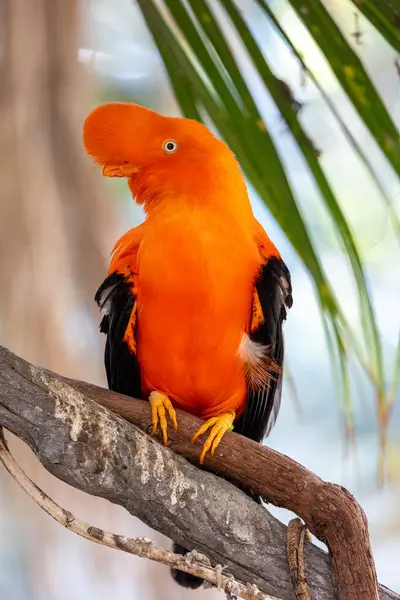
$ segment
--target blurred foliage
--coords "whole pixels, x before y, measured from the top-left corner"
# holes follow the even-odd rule
[[[137,0],[138,5],[159,50],[176,97],[185,116],[213,124],[235,153],[247,177],[286,235],[311,275],[317,291],[326,335],[346,420],[347,431],[352,440],[354,427],[349,386],[349,364],[355,360],[363,367],[375,389],[375,394],[382,454],[380,463],[382,476],[386,463],[387,429],[397,390],[400,374],[400,349],[393,372],[385,373],[382,344],[367,279],[365,266],[352,228],[345,215],[322,161],[320,150],[309,137],[299,117],[302,106],[297,100],[288,84],[275,74],[270,57],[266,55],[254,36],[245,14],[234,0]],[[298,199],[290,184],[287,167],[248,87],[244,71],[238,65],[231,47],[232,36],[227,36],[221,21],[221,15],[228,21],[290,133],[319,192],[320,198],[333,224],[338,239],[347,256],[358,292],[361,333],[357,334],[353,325],[348,319],[322,264]],[[347,40],[322,0],[287,0],[324,55],[334,75],[388,163],[400,179],[400,138],[396,126],[355,50]],[[268,25],[274,29],[296,57],[303,74],[314,82],[351,147],[369,173],[386,205],[394,230],[400,239],[399,221],[377,172],[361,146],[344,123],[335,107],[285,31],[271,4],[265,0],[255,0]],[[400,49],[399,15],[393,2],[369,0],[353,1],[394,49]],[[354,32],[355,41],[362,36],[362,32]]]

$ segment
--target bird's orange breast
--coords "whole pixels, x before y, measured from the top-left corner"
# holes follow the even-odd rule
[[[205,418],[230,410],[241,413],[244,407],[246,392],[243,364],[238,352],[241,339],[249,324],[254,282],[258,267],[259,253],[250,229],[240,222],[197,208],[181,207],[174,212],[168,210],[148,218],[140,244],[137,259],[138,278],[137,283],[137,352],[141,370],[143,394],[158,390],[168,394],[176,404],[189,412]]]

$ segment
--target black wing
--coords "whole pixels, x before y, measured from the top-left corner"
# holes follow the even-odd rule
[[[269,433],[275,422],[280,407],[282,386],[282,371],[284,359],[284,343],[282,327],[283,322],[286,318],[286,309],[293,305],[290,273],[284,262],[279,257],[271,257],[265,263],[256,282],[256,288],[262,311],[263,321],[249,334],[251,341],[266,347],[265,353],[266,365],[271,362],[279,368],[272,375],[267,384],[258,389],[248,389],[245,411],[234,430],[249,438],[259,442]]]
[[[140,369],[135,349],[124,340],[125,336],[136,301],[132,286],[123,275],[114,272],[107,277],[96,293],[95,300],[104,314],[99,330],[107,335],[105,350],[105,365],[109,389],[133,397],[140,397],[141,389]],[[133,339],[136,339],[136,331],[133,331]]]

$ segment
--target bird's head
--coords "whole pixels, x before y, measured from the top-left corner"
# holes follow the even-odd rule
[[[91,112],[84,123],[83,137],[86,151],[103,170],[103,175],[110,177],[127,177],[133,194],[139,204],[144,204],[147,209],[156,200],[181,197],[189,194],[202,198],[209,197],[212,190],[221,185],[226,194],[230,194],[234,189],[247,197],[244,181],[237,162],[229,148],[201,123],[188,119],[163,116],[148,109],[132,103],[109,103],[98,107]]]

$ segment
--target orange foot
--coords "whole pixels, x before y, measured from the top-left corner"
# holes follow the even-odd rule
[[[213,456],[223,436],[227,430],[233,430],[233,423],[236,415],[234,411],[228,413],[223,413],[219,416],[208,419],[193,436],[192,441],[194,443],[200,435],[201,435],[211,427],[212,428],[206,441],[203,446],[199,461],[203,465],[205,455],[211,447],[211,455]]]
[[[152,416],[152,422],[153,428],[151,434],[153,436],[155,435],[159,424],[162,432],[164,445],[167,445],[168,441],[166,410],[173,424],[174,431],[178,431],[178,426],[176,418],[176,413],[168,396],[158,391],[152,391],[149,397],[149,401],[151,406]]]

